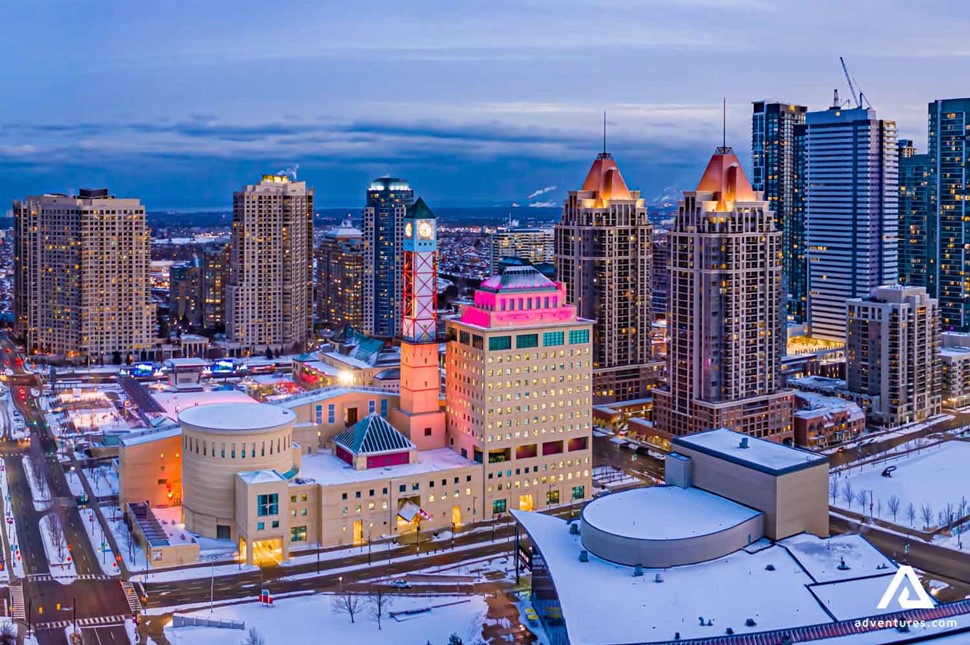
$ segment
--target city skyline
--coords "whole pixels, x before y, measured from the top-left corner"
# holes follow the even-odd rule
[[[561,186],[539,199],[560,204],[567,186],[576,184],[579,165],[600,147],[600,112],[608,110],[610,149],[648,200],[670,188],[690,185],[692,168],[705,162],[709,142],[721,133],[720,96],[728,101],[728,138],[746,164],[750,158],[747,127],[752,100],[791,100],[818,110],[829,104],[833,87],[848,95],[837,58],[844,54],[854,77],[883,116],[898,121],[901,136],[926,149],[926,103],[948,96],[967,52],[954,45],[967,21],[941,10],[898,8],[880,12],[880,4],[803,12],[793,2],[776,5],[754,1],[669,3],[660,1],[621,4],[599,0],[599,20],[585,27],[583,48],[596,47],[597,56],[581,56],[562,34],[570,32],[589,7],[582,5],[503,4],[491,9],[487,21],[499,28],[482,31],[479,11],[429,6],[426,12],[380,7],[377,20],[350,7],[274,7],[272,12],[220,11],[224,3],[208,2],[190,22],[176,6],[133,10],[90,2],[52,12],[39,2],[3,17],[22,36],[11,43],[7,59],[24,62],[0,70],[0,78],[19,100],[0,108],[0,166],[6,174],[4,201],[38,190],[59,192],[111,183],[116,193],[138,195],[151,210],[227,209],[231,191],[248,177],[300,164],[300,177],[318,189],[320,207],[358,207],[360,186],[385,173],[407,177],[435,205],[509,205],[546,186]],[[40,25],[64,46],[46,49],[29,46]],[[596,93],[576,92],[575,78],[597,78]],[[718,32],[744,27],[744,43],[724,40]],[[57,64],[63,50],[76,52],[71,68]],[[796,21],[803,29],[791,34],[776,27]],[[56,87],[64,100],[50,101],[48,87]],[[84,36],[92,30],[100,34],[94,48]],[[220,30],[207,28],[217,14]],[[776,65],[759,64],[768,53]]]

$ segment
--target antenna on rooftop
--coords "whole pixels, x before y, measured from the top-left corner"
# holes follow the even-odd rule
[[[603,116],[603,153],[606,154],[607,150],[607,114],[604,109]]]
[[[726,97],[722,97],[722,148],[726,148]]]

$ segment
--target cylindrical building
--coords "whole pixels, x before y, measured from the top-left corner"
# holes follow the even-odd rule
[[[235,540],[237,536],[235,517],[235,480],[238,473],[273,469],[282,474],[291,470],[294,463],[292,452],[292,431],[296,416],[292,410],[268,404],[230,404],[226,403],[187,408],[178,415],[183,434],[183,513],[186,529],[206,537]]]

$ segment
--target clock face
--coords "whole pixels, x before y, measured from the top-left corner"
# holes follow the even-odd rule
[[[411,222],[407,222],[405,225],[405,236],[409,238],[412,237],[413,231],[413,227]]]
[[[426,221],[420,223],[418,227],[418,231],[420,238],[425,239],[430,239],[433,237],[434,231],[432,224]]]

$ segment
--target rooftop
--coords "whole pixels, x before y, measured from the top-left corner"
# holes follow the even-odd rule
[[[615,161],[610,153],[604,151],[598,155],[594,161],[582,186],[582,191],[590,191],[594,193],[597,207],[606,207],[611,200],[631,200],[635,198],[625,183]]]
[[[738,433],[725,428],[721,428],[687,436],[677,437],[673,440],[673,445],[692,449],[770,474],[777,475],[829,463],[827,457],[797,448]],[[747,439],[747,447],[741,447],[742,439]]]
[[[279,406],[259,403],[247,404],[227,403],[214,404],[189,408],[179,413],[179,421],[201,429],[219,432],[255,431],[268,429],[283,425],[296,419],[296,414],[291,410]]]
[[[356,470],[345,462],[326,450],[310,455],[303,455],[297,477],[302,480],[310,479],[322,485],[334,485],[372,481],[392,478],[397,479],[437,472],[445,472],[477,465],[473,462],[464,458],[449,448],[419,451],[419,461],[390,467]]]
[[[190,408],[228,403],[239,404],[255,404],[256,401],[241,391],[234,389],[221,389],[205,386],[209,389],[193,391],[167,388],[162,390],[152,388],[147,390],[153,400],[159,407],[164,415],[173,421],[177,420],[180,413]]]
[[[406,451],[414,449],[414,444],[400,432],[389,424],[386,419],[375,413],[369,415],[334,438],[334,442],[342,446],[356,455]]]
[[[494,275],[486,280],[478,287],[482,290],[496,292],[506,290],[548,290],[553,291],[557,289],[556,284],[537,270],[531,264],[522,266],[511,266],[504,269],[501,274]]]
[[[720,212],[726,212],[734,210],[734,204],[738,202],[754,202],[759,201],[757,195],[751,186],[738,159],[730,147],[721,147],[716,150],[709,163],[696,189],[697,193],[706,192],[713,193],[718,203],[716,210]]]
[[[587,523],[603,531],[619,536],[642,540],[671,540],[715,533],[737,525],[757,516],[760,512],[727,499],[696,488],[682,488],[675,486],[652,486],[611,494],[595,500],[585,506],[582,513]]]
[[[238,476],[248,484],[254,484],[285,481],[285,478],[275,470],[259,470],[257,471],[249,471],[238,473]]]

